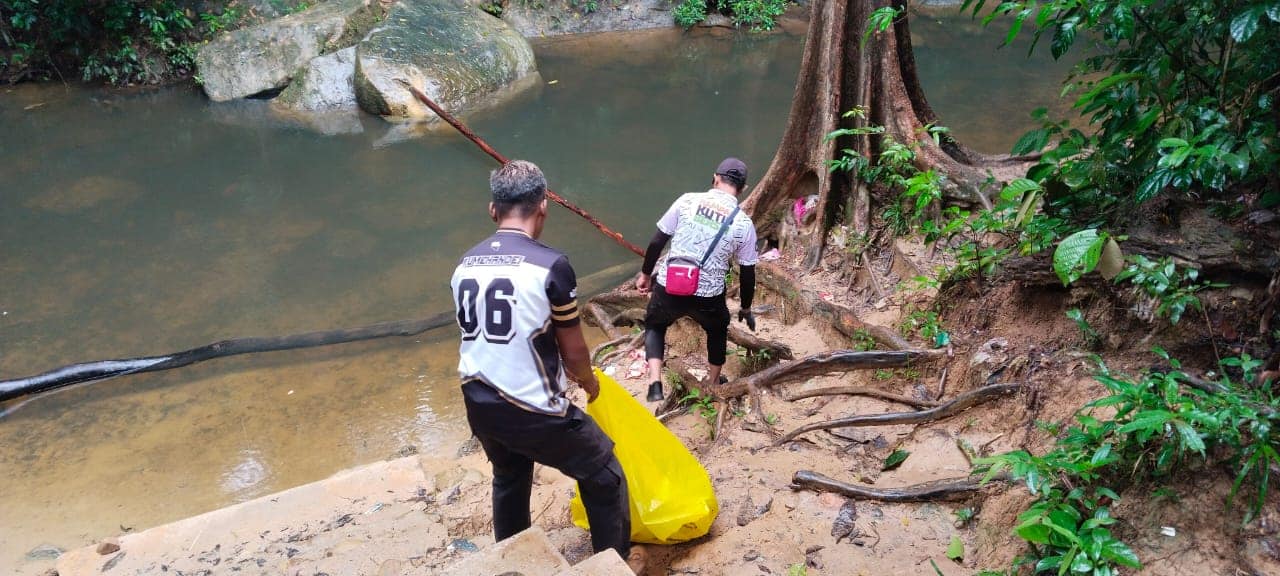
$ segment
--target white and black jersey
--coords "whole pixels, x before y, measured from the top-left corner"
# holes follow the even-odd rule
[[[534,240],[519,230],[499,229],[494,235],[476,245],[462,257],[452,277],[451,284],[461,336],[459,374],[463,381],[478,380],[495,389],[508,402],[530,411],[563,416],[571,403],[564,397],[566,381],[553,328],[573,326],[580,322],[576,293],[576,277],[565,255]]]

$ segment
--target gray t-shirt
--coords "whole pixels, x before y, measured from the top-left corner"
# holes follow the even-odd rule
[[[706,192],[685,194],[675,201],[657,223],[658,230],[672,236],[669,252],[660,260],[656,270],[657,282],[666,287],[667,260],[672,257],[682,257],[700,261],[725,220],[738,204],[734,195],[715,189]],[[695,295],[706,297],[721,295],[725,289],[725,278],[733,259],[741,266],[754,266],[758,263],[757,234],[753,223],[746,213],[739,211],[700,272],[698,289]]]

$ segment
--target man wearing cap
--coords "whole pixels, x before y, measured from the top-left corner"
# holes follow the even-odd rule
[[[683,194],[665,213],[657,223],[658,230],[649,244],[642,269],[636,280],[637,288],[643,293],[652,293],[645,317],[645,348],[651,382],[647,396],[647,401],[656,402],[663,398],[661,374],[667,328],[681,317],[691,317],[706,333],[710,382],[719,382],[726,357],[728,328],[731,320],[725,297],[726,277],[734,260],[740,268],[740,308],[737,317],[755,331],[755,320],[750,310],[755,290],[755,266],[758,262],[756,229],[749,216],[739,210],[738,199],[746,184],[747,166],[738,158],[726,158],[717,168],[713,176],[711,189],[706,192]],[[665,257],[659,258],[670,241],[671,247]]]
[[[498,230],[467,252],[460,260],[451,280],[461,337],[459,369],[468,424],[493,465],[493,524],[496,541],[510,537],[531,526],[530,505],[534,461],[550,466],[577,480],[590,525],[593,549],[597,552],[612,548],[635,570],[643,570],[643,550],[632,550],[627,484],[611,442],[590,416],[566,399],[567,377],[579,383],[593,401],[599,392],[580,324],[575,273],[564,254],[539,242],[547,216],[546,181],[541,169],[529,162],[515,159],[491,173],[489,213]]]

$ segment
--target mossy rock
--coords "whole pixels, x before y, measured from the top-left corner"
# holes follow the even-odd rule
[[[222,35],[200,48],[196,58],[199,76],[206,94],[214,101],[224,101],[248,96],[284,87],[297,72],[314,58],[353,45],[378,21],[379,6],[370,0],[331,0],[309,9],[258,25],[236,30]]]
[[[494,99],[504,97],[510,92],[507,88],[537,73],[531,46],[519,33],[498,19],[458,0],[401,0],[390,9],[382,25],[372,31],[357,47],[354,85],[359,106],[366,111],[393,120],[421,120],[434,118],[434,114],[395,80],[402,79],[414,85],[451,113],[461,113],[492,104]]]

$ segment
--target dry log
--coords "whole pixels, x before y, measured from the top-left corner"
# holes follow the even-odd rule
[[[803,314],[817,317],[827,322],[839,332],[850,338],[866,333],[881,346],[890,350],[909,350],[913,347],[894,331],[888,328],[862,321],[852,309],[822,299],[816,291],[804,288],[796,278],[785,268],[773,262],[761,262],[757,267],[757,279],[763,286],[785,298],[789,305],[798,306]]]
[[[970,479],[962,479],[930,482],[898,488],[875,488],[842,482],[808,470],[800,470],[795,473],[791,486],[793,490],[808,489],[820,492],[832,492],[855,498],[892,502],[916,502],[941,501],[963,499],[979,491],[982,487],[978,480]]]
[[[828,387],[805,391],[783,393],[783,399],[793,401],[806,398],[829,395],[856,395],[872,397],[878,399],[907,405],[919,408],[929,408],[938,406],[939,402],[928,400],[921,400],[887,392],[873,388],[853,385]]]
[[[938,359],[942,354],[926,351],[912,350],[890,351],[868,351],[836,350],[817,354],[774,366],[751,375],[731,381],[723,385],[709,386],[710,391],[719,398],[730,398],[743,395],[752,387],[765,388],[829,373],[859,369],[899,367]]]
[[[804,425],[788,433],[779,439],[778,444],[782,444],[808,432],[837,428],[888,425],[917,424],[933,421],[948,417],[974,406],[1015,392],[1023,388],[1023,384],[995,384],[966,392],[947,402],[936,407],[921,411],[862,415],[857,415]]]

